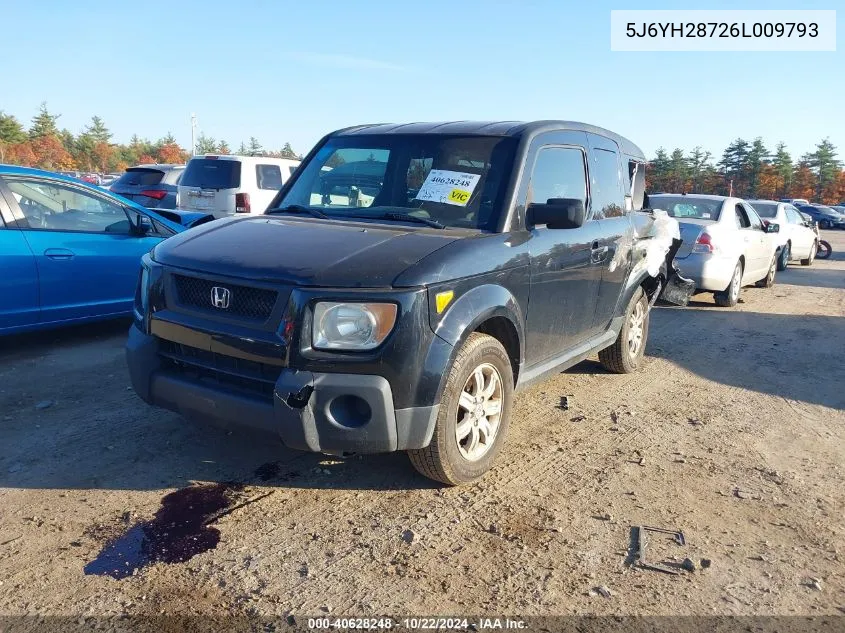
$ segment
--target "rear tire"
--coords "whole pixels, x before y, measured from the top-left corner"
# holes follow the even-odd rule
[[[442,398],[434,432],[428,447],[407,451],[410,461],[417,471],[429,478],[451,486],[467,483],[482,477],[491,467],[503,443],[509,424],[513,398],[514,382],[511,361],[501,343],[489,335],[473,332],[461,348],[449,372]]]
[[[613,345],[600,351],[599,356],[600,363],[609,371],[621,374],[631,373],[635,371],[641,366],[645,348],[647,343],[650,312],[647,297],[640,287],[630,301],[626,309],[623,325]]]
[[[770,288],[774,285],[775,281],[775,277],[779,259],[776,255],[773,259],[769,269],[765,278],[756,282],[755,286],[762,288]]]
[[[801,260],[801,266],[811,266],[815,258],[818,248],[818,243],[814,241],[809,254],[808,258]]]
[[[791,248],[790,243],[787,242],[784,246],[778,259],[777,268],[778,271],[783,271],[787,269],[791,253]]]
[[[816,254],[816,258],[821,259],[825,259],[829,258],[832,252],[832,249],[829,243],[824,240],[820,240],[818,244],[818,249]]]
[[[733,275],[726,289],[722,291],[714,293],[714,298],[716,305],[723,307],[734,307],[738,302],[741,290],[743,269],[742,262],[738,260]]]

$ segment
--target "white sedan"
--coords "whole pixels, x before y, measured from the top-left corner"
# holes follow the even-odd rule
[[[684,276],[694,280],[698,290],[713,292],[716,304],[722,306],[734,306],[738,302],[742,286],[755,284],[761,287],[771,287],[774,283],[779,251],[778,236],[779,227],[775,222],[765,225],[750,204],[739,198],[698,194],[656,194],[648,197],[648,207],[664,210],[678,221],[683,242],[675,258]]]
[[[778,270],[785,270],[790,261],[800,260],[802,265],[808,266],[813,263],[817,250],[817,235],[811,226],[794,206],[789,203],[766,200],[753,200],[749,201],[764,223],[777,223],[780,228],[778,241],[781,249],[778,261]]]

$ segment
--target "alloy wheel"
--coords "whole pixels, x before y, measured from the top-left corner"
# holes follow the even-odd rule
[[[482,458],[493,445],[500,425],[503,405],[503,389],[502,380],[498,370],[491,363],[482,363],[470,374],[459,397],[457,414],[456,439],[460,453],[467,461],[476,461]]]

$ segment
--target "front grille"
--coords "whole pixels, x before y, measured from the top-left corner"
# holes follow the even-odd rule
[[[282,367],[210,352],[170,341],[160,340],[159,353],[163,368],[202,382],[259,397],[272,401],[275,384],[281,373]]]
[[[277,292],[273,290],[238,285],[177,274],[173,276],[177,296],[180,304],[186,307],[217,313],[222,316],[231,315],[261,322],[266,321],[270,316],[277,300]],[[215,307],[212,298],[212,291],[215,287],[229,290],[229,303],[227,308]]]

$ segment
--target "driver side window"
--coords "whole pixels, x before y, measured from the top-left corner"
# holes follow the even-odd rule
[[[587,190],[585,166],[585,153],[580,149],[569,147],[542,147],[538,153],[529,184],[527,204],[535,202],[545,204],[551,199],[565,198],[578,199],[582,201],[586,207]]]
[[[129,219],[123,207],[68,184],[54,181],[7,177],[6,182],[23,214],[28,228],[39,230],[89,232],[128,233],[130,228]]]

